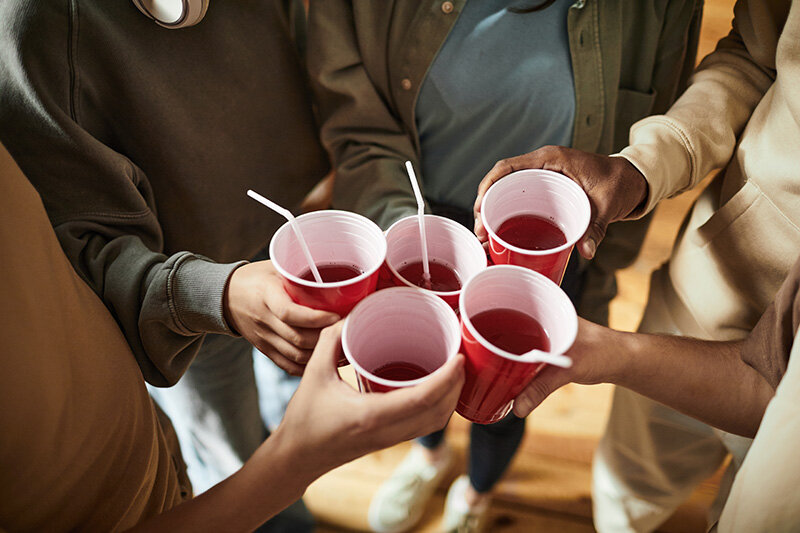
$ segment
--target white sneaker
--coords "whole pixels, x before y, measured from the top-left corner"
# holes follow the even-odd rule
[[[418,522],[425,510],[427,504],[437,487],[451,469],[453,462],[453,453],[445,443],[444,459],[434,466],[428,462],[421,447],[415,444],[413,448],[378,490],[371,501],[368,514],[368,522],[371,529],[379,533],[397,533],[408,530]]]
[[[442,521],[442,530],[447,533],[477,533],[483,530],[484,524],[488,515],[489,499],[485,499],[478,506],[470,507],[467,502],[465,494],[470,482],[468,476],[463,475],[457,478],[450,487],[446,498],[444,514]]]

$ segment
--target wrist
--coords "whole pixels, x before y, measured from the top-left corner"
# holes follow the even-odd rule
[[[641,370],[639,366],[642,360],[642,355],[645,348],[647,335],[636,333],[615,331],[615,337],[608,346],[616,346],[616,356],[611,359],[614,361],[609,372],[609,378],[608,382],[623,387],[630,388],[634,385]]]
[[[649,186],[647,180],[639,169],[627,159],[623,158],[627,169],[627,179],[631,192],[632,201],[631,203],[634,207],[627,213],[625,219],[634,216],[643,210],[647,204],[649,193]]]
[[[231,334],[235,336],[242,336],[236,324],[233,311],[230,303],[231,297],[231,286],[234,278],[238,270],[247,263],[243,262],[233,269],[228,277],[223,290],[222,303],[223,319]]]
[[[619,161],[622,167],[621,175],[623,183],[623,188],[626,192],[627,202],[626,212],[621,213],[621,219],[635,218],[642,214],[648,203],[649,195],[649,184],[644,175],[636,165],[626,157],[619,154],[613,154],[611,157]]]
[[[267,451],[274,458],[278,458],[282,464],[287,466],[291,475],[291,489],[298,490],[300,496],[311,483],[337,465],[327,466],[319,460],[326,455],[322,451],[310,449],[305,438],[299,440],[287,432],[283,423],[268,437],[264,447],[269,444]]]

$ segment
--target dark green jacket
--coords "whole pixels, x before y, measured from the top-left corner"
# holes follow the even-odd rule
[[[384,227],[416,210],[402,162],[411,159],[419,170],[420,149],[414,109],[424,77],[467,0],[444,1],[416,0],[312,0],[310,5],[308,63],[321,114],[322,140],[332,157],[337,171],[333,201],[335,207],[361,212]],[[570,8],[567,22],[576,96],[575,120],[572,146],[587,151],[611,154],[627,145],[629,128],[638,119],[668,110],[693,69],[702,11],[702,0],[579,0]],[[613,228],[599,250],[595,266],[604,272],[597,284],[613,283],[612,272],[633,260],[646,231],[646,221]],[[601,322],[604,318],[585,313]]]
[[[148,380],[161,385],[175,381],[191,361],[207,332],[230,333],[222,312],[223,290],[236,261],[251,258],[264,247],[280,220],[244,196],[250,187],[289,207],[295,205],[328,170],[327,156],[319,143],[304,72],[292,40],[289,13],[283,1],[213,1],[204,20],[195,27],[178,30],[163,29],[140,13],[129,0],[6,0],[0,3],[0,138],[40,194],[64,250],[75,268],[106,304],[122,328]]]

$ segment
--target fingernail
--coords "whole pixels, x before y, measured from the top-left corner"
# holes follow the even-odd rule
[[[594,257],[595,253],[596,253],[597,245],[594,239],[590,238],[586,240],[586,246],[588,250],[590,257]]]

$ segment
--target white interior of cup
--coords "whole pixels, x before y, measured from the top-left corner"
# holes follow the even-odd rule
[[[536,255],[550,254],[573,246],[585,232],[589,225],[591,210],[588,198],[580,186],[564,175],[546,170],[532,169],[514,172],[496,182],[485,194],[481,206],[481,215],[484,226],[492,238],[507,248],[520,253]],[[525,214],[536,215],[550,220],[564,232],[567,242],[559,247],[546,250],[529,250],[513,246],[497,236],[497,231],[505,221],[515,216]]]
[[[480,242],[474,234],[456,222],[446,218],[434,215],[425,215],[425,228],[429,259],[443,263],[455,270],[463,286],[467,280],[487,266],[486,254]],[[416,286],[401,277],[398,271],[405,264],[422,261],[422,253],[418,217],[410,216],[395,222],[386,232],[387,250],[386,262],[391,271],[406,282],[408,286]],[[436,292],[443,295],[454,294],[459,291]]]
[[[412,386],[422,382],[425,378],[406,381],[390,381],[377,376],[371,373],[387,364],[400,362],[390,358],[392,354],[403,353],[403,362],[417,365],[430,373],[442,366],[448,359],[456,355],[460,346],[459,322],[452,308],[437,296],[417,289],[399,287],[381,290],[360,301],[345,320],[342,337],[344,355],[357,372],[373,382],[391,387]]]
[[[550,353],[562,354],[570,348],[576,337],[578,324],[576,311],[568,297],[556,284],[546,277],[527,268],[510,265],[498,265],[490,267],[473,277],[462,289],[460,300],[460,314],[473,337],[486,347],[499,355],[518,361],[538,362],[535,353],[523,356],[518,355],[502,350],[488,342],[474,327],[470,318],[481,312],[499,308],[511,309],[525,313],[537,320],[544,329],[550,340]]]
[[[383,233],[377,225],[363,216],[349,212],[333,210],[322,210],[302,215],[296,219],[315,264],[335,263],[353,265],[364,271],[360,276],[340,282],[321,284],[298,277],[310,268],[293,231],[288,221],[277,230],[270,243],[270,256],[279,272],[296,283],[313,287],[350,285],[372,275],[383,263],[386,253],[386,241]]]

